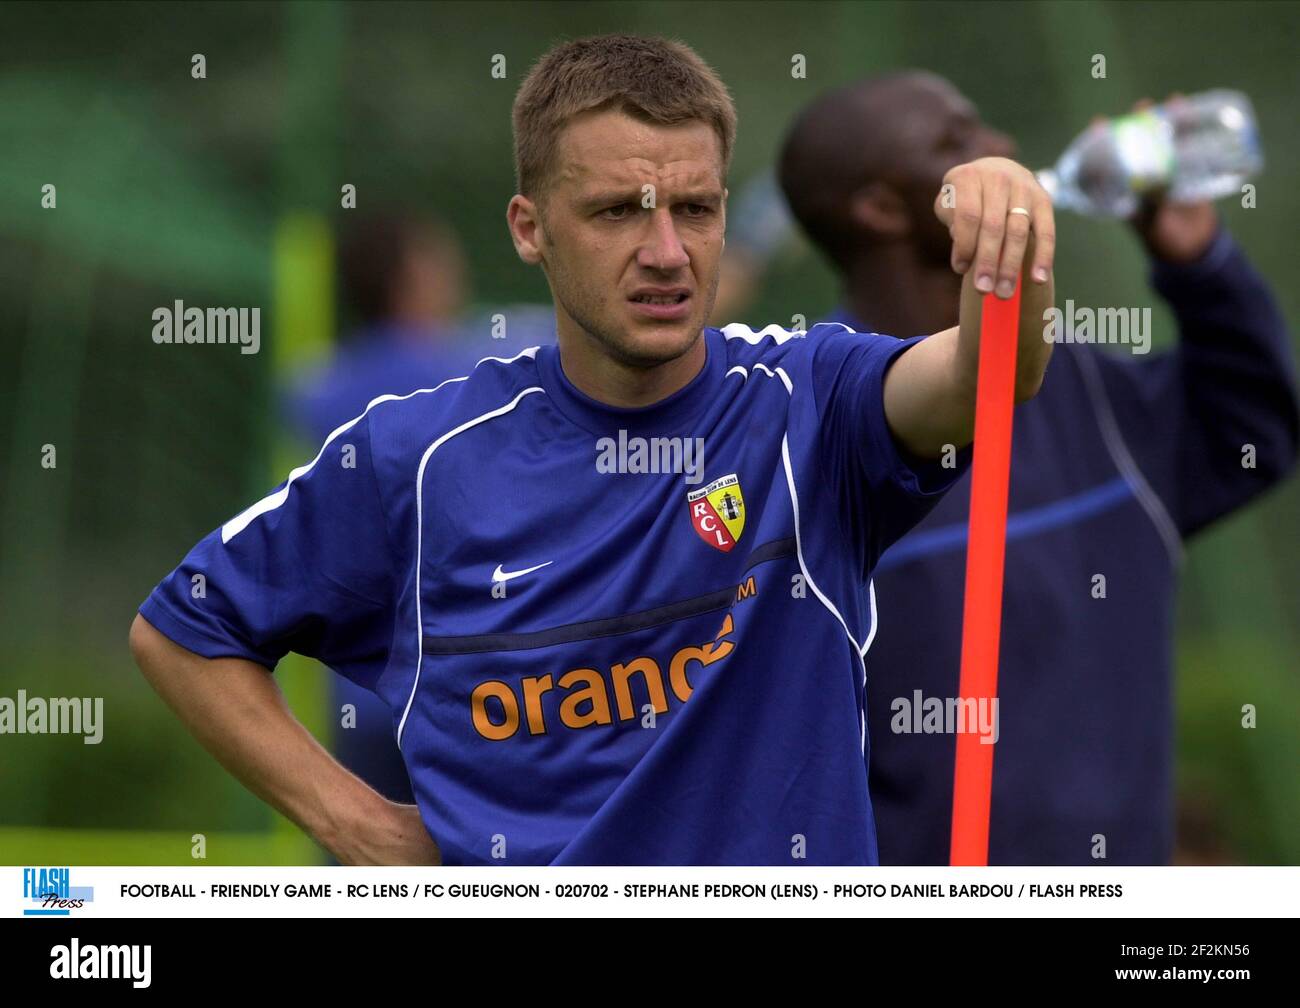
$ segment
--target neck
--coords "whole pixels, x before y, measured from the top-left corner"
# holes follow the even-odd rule
[[[879,332],[903,338],[932,334],[956,325],[959,317],[961,278],[946,262],[927,261],[914,244],[897,243],[866,250],[846,270],[844,298],[855,318]]]
[[[573,334],[557,333],[561,365],[565,375],[573,385],[590,398],[605,404],[622,408],[637,408],[652,405],[667,398],[687,385],[704,367],[707,357],[707,349],[702,330],[692,345],[684,354],[672,360],[648,367],[630,365],[614,358],[593,338],[585,333]]]

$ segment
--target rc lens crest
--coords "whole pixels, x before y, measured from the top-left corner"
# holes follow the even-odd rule
[[[711,546],[723,552],[729,552],[740,538],[744,528],[746,507],[737,474],[728,474],[696,490],[688,492],[687,496],[691,522],[697,533]]]

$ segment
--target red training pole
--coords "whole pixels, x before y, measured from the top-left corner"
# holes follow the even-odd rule
[[[990,294],[983,295],[979,356],[959,694],[961,699],[991,704],[996,697],[1017,348],[1017,337],[1021,290],[1019,278],[1013,296],[1005,301]],[[957,733],[950,863],[955,866],[987,866],[994,744],[984,744],[969,724]]]

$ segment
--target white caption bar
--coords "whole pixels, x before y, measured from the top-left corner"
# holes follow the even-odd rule
[[[1300,903],[1300,867],[1270,867],[897,869],[827,868],[401,868],[127,867],[36,866],[2,868],[10,915],[74,918],[235,917],[620,916],[1011,917],[1288,917]]]

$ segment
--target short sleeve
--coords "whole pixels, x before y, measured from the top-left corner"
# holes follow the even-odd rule
[[[332,434],[313,461],[293,471],[282,486],[201,540],[140,607],[140,613],[165,636],[202,657],[240,657],[272,668],[290,651],[316,658],[356,683],[371,689],[385,667],[392,637],[393,607],[393,556],[372,463],[368,424],[366,416]]]
[[[835,324],[835,330],[821,334],[813,368],[824,456],[829,482],[841,506],[847,530],[862,558],[864,574],[868,574],[882,552],[924,517],[970,466],[972,446],[956,451],[950,460],[923,460],[910,455],[897,443],[886,422],[883,398],[884,377],[895,360],[925,336],[903,339],[871,333],[857,333]]]

